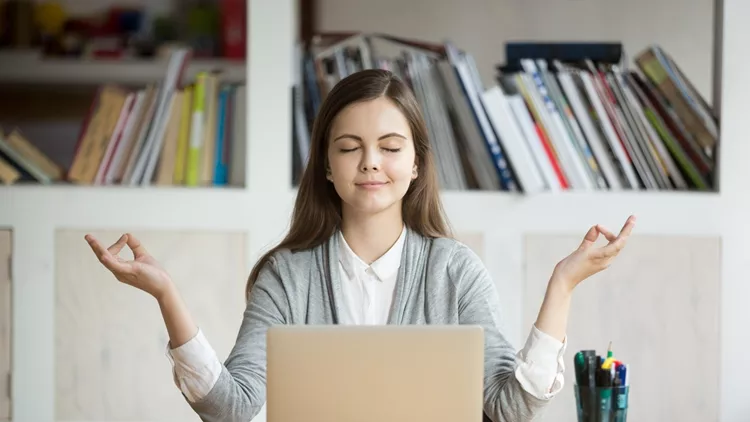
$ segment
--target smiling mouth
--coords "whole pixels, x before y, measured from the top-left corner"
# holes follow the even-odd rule
[[[388,183],[384,182],[367,182],[363,183],[359,183],[355,186],[365,189],[376,189],[386,185]]]

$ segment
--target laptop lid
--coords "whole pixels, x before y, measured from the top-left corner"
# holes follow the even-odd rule
[[[482,328],[478,326],[452,325],[319,326],[293,325],[271,327],[267,334],[267,422],[274,422],[408,422],[430,421],[434,422],[481,421],[483,414],[483,395],[484,341]]]

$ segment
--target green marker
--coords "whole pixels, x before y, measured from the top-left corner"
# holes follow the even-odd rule
[[[597,387],[598,397],[598,403],[596,419],[597,422],[610,422],[612,417],[612,387]]]
[[[583,352],[581,351],[575,353],[574,362],[576,381],[579,386],[582,385],[582,379],[584,374],[585,368],[585,361]]]

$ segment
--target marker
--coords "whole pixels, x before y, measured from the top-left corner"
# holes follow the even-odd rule
[[[611,387],[613,380],[613,373],[612,369],[598,368],[596,372],[596,387]]]
[[[617,368],[616,383],[620,385],[614,390],[613,401],[613,417],[611,420],[614,422],[626,422],[627,420],[629,395],[628,376],[627,365],[619,365]]]
[[[586,357],[586,374],[588,379],[587,386],[592,387],[596,387],[596,371],[598,367],[597,362],[597,356],[589,354],[584,357]]]
[[[620,381],[620,385],[624,386],[627,385],[627,366],[625,365],[619,365],[617,369],[617,377]]]

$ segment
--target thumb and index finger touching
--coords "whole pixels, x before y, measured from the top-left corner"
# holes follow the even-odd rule
[[[149,254],[145,248],[142,244],[140,240],[133,235],[129,233],[124,236],[127,236],[127,246],[131,249],[133,253],[135,258],[137,258]]]
[[[616,235],[599,225],[596,226],[598,231],[603,234],[608,241],[608,244],[604,246],[597,252],[600,257],[611,257],[615,255],[623,248],[631,233],[635,224],[635,217],[631,215],[626,221],[618,234]]]
[[[595,242],[599,234],[601,233],[609,243],[602,248],[606,248],[613,246],[620,249],[629,236],[635,224],[635,216],[631,215],[628,218],[621,229],[619,234],[616,235],[599,224],[592,226],[585,235],[581,245],[582,247],[589,246]]]
[[[132,251],[136,259],[139,257],[147,254],[146,249],[136,237],[129,233],[125,233],[115,243],[106,249],[93,235],[87,233],[84,237],[87,242],[99,260],[105,267],[114,272],[127,272],[130,267],[117,256],[126,244]]]

